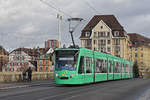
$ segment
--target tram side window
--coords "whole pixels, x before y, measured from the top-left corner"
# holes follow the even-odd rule
[[[114,65],[114,73],[117,73],[118,69],[117,68],[117,62],[115,60]]]
[[[95,69],[96,73],[101,73],[102,72],[102,68],[101,61],[100,59],[95,59]]]
[[[90,57],[86,57],[86,73],[92,73],[92,59]]]
[[[96,73],[106,73],[107,71],[107,64],[106,60],[100,59],[96,59],[95,62]]]
[[[122,68],[122,73],[125,73],[125,68],[123,63]]]
[[[121,73],[121,64],[122,63],[118,62],[118,73]]]
[[[121,66],[120,62],[115,62],[115,71],[113,72],[117,73],[120,73]]]
[[[82,55],[80,59],[79,69],[78,73],[80,74],[84,73],[84,57]]]
[[[109,73],[113,73],[112,68],[112,61],[109,61]]]
[[[124,72],[128,73],[128,65],[126,63],[125,67],[126,71]]]
[[[129,64],[127,64],[128,68],[127,72],[129,75],[130,71],[130,67]]]
[[[103,64],[104,63],[103,69],[104,67],[104,73],[107,73],[107,60],[104,60]]]
[[[132,73],[132,65],[130,65],[130,73]]]

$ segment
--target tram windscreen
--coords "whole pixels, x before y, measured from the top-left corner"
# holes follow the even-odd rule
[[[68,70],[72,71],[76,69],[76,64],[78,56],[78,50],[59,50],[61,51],[56,51],[56,63],[55,70]]]

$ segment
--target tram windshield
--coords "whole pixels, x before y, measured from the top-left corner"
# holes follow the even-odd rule
[[[56,51],[56,63],[55,70],[68,70],[72,71],[76,69],[76,65],[78,56],[78,50],[59,50],[61,51]]]

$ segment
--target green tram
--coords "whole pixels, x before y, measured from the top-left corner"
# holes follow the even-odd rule
[[[132,68],[132,62],[118,57],[96,51],[93,51],[89,49],[82,48],[78,49],[68,48],[57,48],[55,51],[55,67],[54,76],[56,84],[84,84],[97,82],[104,81],[112,80],[123,79],[131,78],[133,77]]]

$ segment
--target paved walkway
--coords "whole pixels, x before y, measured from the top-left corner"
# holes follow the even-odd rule
[[[10,89],[15,88],[20,88],[27,87],[27,85],[20,84],[14,83],[0,83],[0,90]]]

